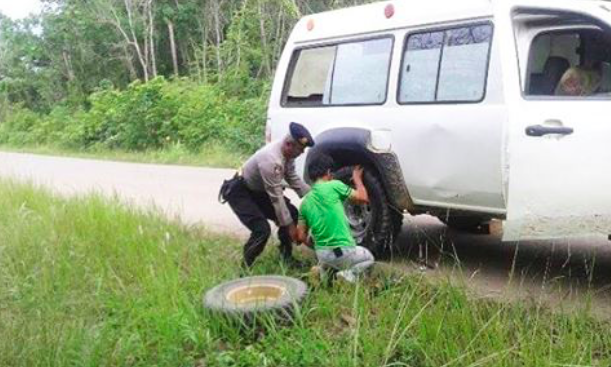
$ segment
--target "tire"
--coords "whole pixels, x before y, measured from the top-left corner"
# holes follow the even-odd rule
[[[368,193],[369,199],[369,205],[358,205],[347,202],[344,205],[349,224],[357,245],[366,247],[377,257],[383,257],[387,255],[396,236],[401,229],[402,215],[399,217],[396,212],[389,206],[386,194],[382,184],[378,177],[369,169],[365,169],[364,174],[363,181]],[[352,176],[353,167],[344,167],[334,173],[335,178],[353,187]]]
[[[290,319],[307,294],[307,285],[298,279],[282,276],[252,276],[238,279],[220,284],[211,289],[204,295],[203,302],[204,307],[212,312],[236,319],[245,319],[250,320],[257,316],[265,314]]]

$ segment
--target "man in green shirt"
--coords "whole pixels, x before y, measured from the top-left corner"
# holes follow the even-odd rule
[[[314,159],[308,167],[308,171],[314,184],[309,192],[305,197],[301,205],[297,230],[299,243],[307,243],[309,231],[313,239],[315,252],[320,264],[323,268],[330,267],[340,271],[337,275],[350,282],[354,282],[358,275],[374,264],[374,258],[370,251],[364,247],[357,246],[351,233],[344,209],[344,203],[347,199],[354,203],[361,204],[369,203],[366,189],[363,183],[363,167],[355,167],[352,176],[356,190],[340,181],[333,179],[332,172],[334,165],[332,158],[326,155],[320,155]]]

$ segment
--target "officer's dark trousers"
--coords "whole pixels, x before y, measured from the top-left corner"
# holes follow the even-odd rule
[[[262,252],[271,234],[271,229],[268,219],[277,222],[277,218],[273,206],[269,197],[265,192],[260,193],[251,191],[246,185],[244,181],[241,179],[234,184],[230,194],[226,198],[233,212],[237,215],[239,219],[252,233],[244,246],[244,262],[246,266],[251,266],[255,260]],[[278,236],[280,243],[280,250],[282,257],[286,260],[290,259],[292,255],[292,242],[287,227],[280,227],[278,231]],[[296,207],[290,203],[289,199],[285,197],[286,203],[294,222],[297,223],[298,215],[298,211]]]

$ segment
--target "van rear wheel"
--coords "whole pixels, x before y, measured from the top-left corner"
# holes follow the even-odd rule
[[[353,235],[357,244],[367,248],[377,257],[383,256],[388,254],[389,250],[401,227],[399,217],[402,221],[402,215],[398,216],[396,212],[389,206],[387,197],[382,184],[378,177],[371,170],[365,169],[364,172],[363,181],[368,193],[369,199],[369,204],[360,205],[351,203],[348,200],[344,205],[347,218]],[[335,178],[353,187],[352,176],[353,167],[343,167],[334,173]]]

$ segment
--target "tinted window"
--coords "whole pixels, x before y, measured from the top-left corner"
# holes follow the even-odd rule
[[[382,39],[364,42],[344,44],[338,46],[335,68],[332,81],[331,104],[377,104],[385,102],[392,43],[392,39]]]
[[[440,62],[444,36],[442,32],[416,34],[409,38],[407,44],[407,49],[403,62],[400,95],[400,101],[407,102],[429,102],[435,100],[437,76]]]
[[[447,31],[440,71],[437,101],[476,101],[483,98],[485,85],[489,51],[491,40],[491,26],[478,26]]]
[[[288,107],[359,104],[380,104],[385,102],[393,40],[391,38],[345,43],[323,47],[299,50],[294,55],[294,65],[287,92],[283,99],[284,105]]]
[[[399,91],[399,102],[408,103],[446,101],[477,101],[482,99],[484,94],[490,47],[492,36],[492,25],[480,25],[459,28],[442,31],[410,35],[407,39],[401,72],[401,81]]]
[[[301,50],[296,53],[297,60],[294,69],[289,89],[284,101],[288,105],[292,105],[296,106],[319,105],[323,104],[323,98],[327,97],[324,103],[328,103],[330,85],[327,83],[332,73],[332,68],[336,52],[336,46],[325,47]]]

